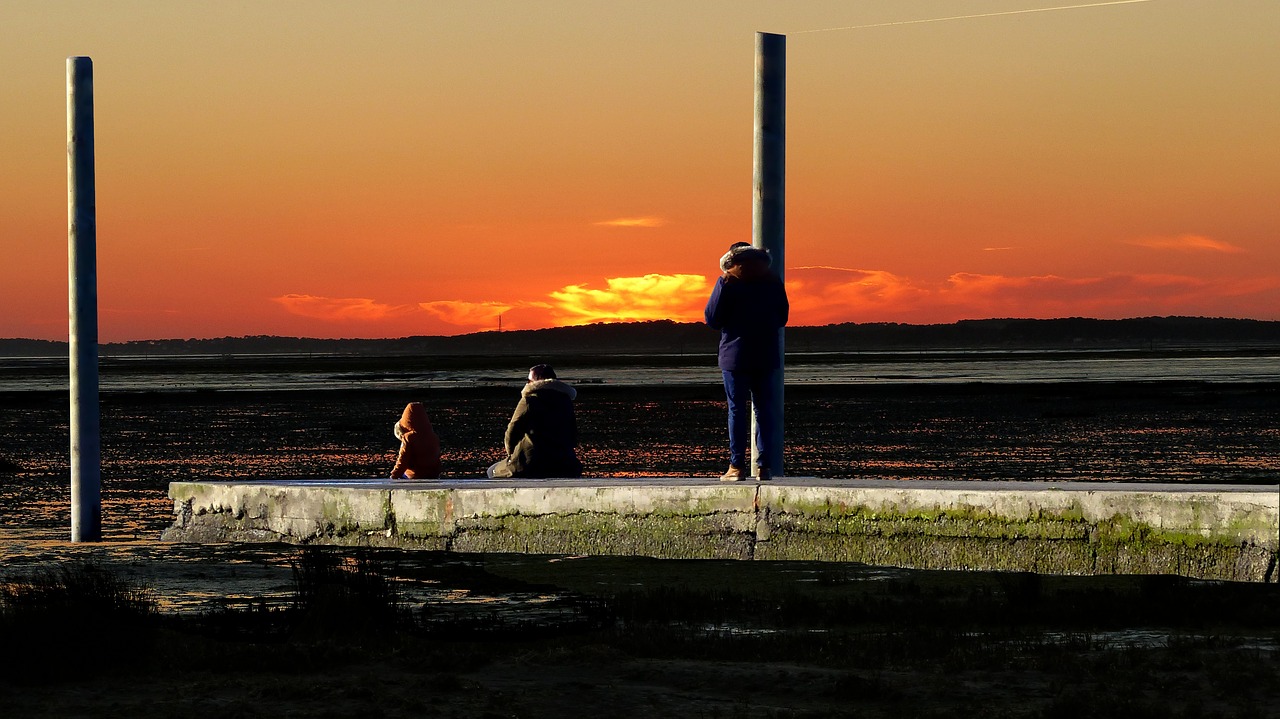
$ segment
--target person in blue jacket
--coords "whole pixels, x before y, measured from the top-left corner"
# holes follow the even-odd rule
[[[758,466],[753,476],[762,481],[770,479],[771,458],[768,454],[781,430],[775,423],[773,384],[782,360],[781,330],[788,322],[789,304],[783,282],[771,268],[771,257],[767,252],[743,241],[732,245],[720,261],[722,275],[716,282],[704,311],[705,323],[721,332],[718,355],[727,400],[730,453],[730,468],[719,478],[723,481],[742,481],[747,475],[750,426],[750,407],[754,407],[757,423]]]

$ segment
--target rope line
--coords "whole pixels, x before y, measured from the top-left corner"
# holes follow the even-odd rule
[[[1042,8],[1014,10],[987,13],[912,20],[897,21],[851,26],[796,31],[786,34],[802,34],[843,30],[849,30],[929,23],[978,18],[1056,11],[1151,2],[1155,0],[1112,0],[1108,2],[1102,2]]]

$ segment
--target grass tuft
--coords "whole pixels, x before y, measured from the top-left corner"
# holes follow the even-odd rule
[[[11,578],[0,584],[0,638],[5,650],[0,656],[0,675],[26,681],[52,680],[65,672],[86,676],[127,668],[138,658],[145,656],[154,639],[158,623],[158,608],[154,594],[149,587],[89,563],[78,563]]]

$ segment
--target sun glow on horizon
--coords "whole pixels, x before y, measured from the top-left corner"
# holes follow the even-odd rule
[[[1096,316],[1101,318],[1186,314],[1194,306],[1261,307],[1275,301],[1280,291],[1280,276],[1260,276],[1245,280],[1218,281],[1177,274],[1113,274],[1083,277],[1053,275],[1017,276],[960,272],[938,281],[917,280],[885,271],[805,265],[788,270],[787,287],[791,305],[791,324],[800,326],[863,322],[944,323],[988,317],[1029,317]],[[393,320],[430,321],[446,335],[494,329],[532,329],[600,323],[663,320],[698,323],[715,276],[653,273],[641,276],[606,278],[601,288],[588,283],[572,284],[546,293],[542,299],[510,301],[426,301],[413,304],[391,304],[367,298],[330,298],[292,293],[272,300],[290,314],[334,323],[374,325]]]
[[[639,277],[607,278],[605,289],[592,289],[584,285],[571,285],[550,293],[549,297],[556,303],[553,312],[562,325],[670,319],[680,321],[694,321],[700,319],[710,286],[708,279],[702,275],[680,274],[673,275],[650,274]]]

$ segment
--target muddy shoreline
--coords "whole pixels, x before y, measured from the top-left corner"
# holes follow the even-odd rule
[[[1173,481],[1275,484],[1280,471],[1280,384],[1185,382],[1066,383],[1026,384],[882,385],[788,386],[786,397],[787,472],[793,476],[981,480]],[[518,397],[518,385],[403,390],[106,392],[101,396],[104,526],[123,527],[137,537],[155,536],[169,521],[166,493],[169,481],[197,478],[325,478],[380,477],[389,473],[397,444],[390,428],[406,401],[424,401],[441,438],[445,477],[475,477],[500,456],[502,432]],[[632,387],[579,384],[580,455],[591,477],[715,476],[727,460],[722,389],[707,385]],[[54,391],[0,394],[0,455],[19,466],[0,483],[0,523],[10,526],[66,527],[67,518],[66,397]]]

